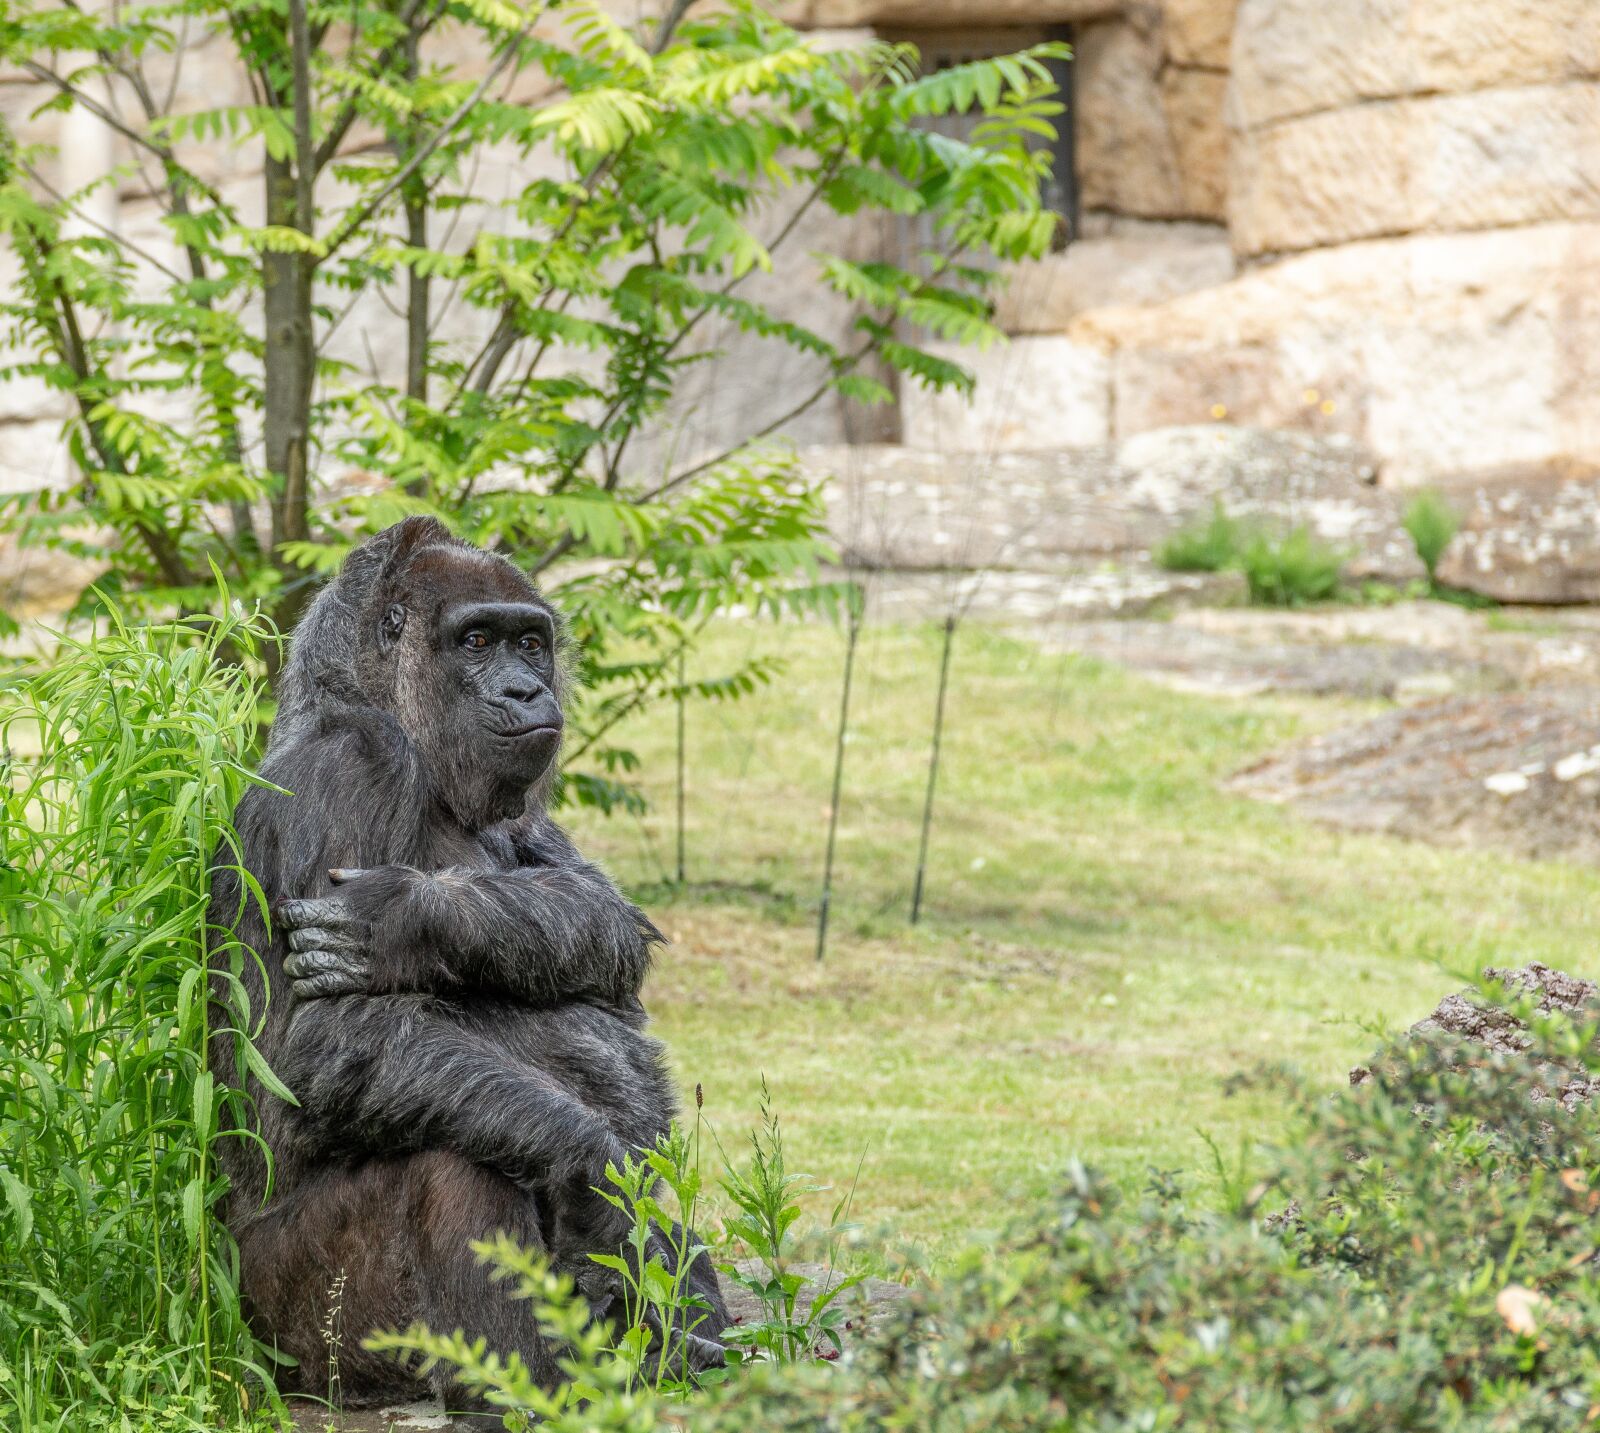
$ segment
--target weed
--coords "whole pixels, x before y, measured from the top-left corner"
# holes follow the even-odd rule
[[[1426,489],[1411,500],[1402,516],[1402,526],[1410,537],[1426,572],[1429,589],[1437,589],[1437,566],[1444,552],[1461,527],[1461,521],[1458,514],[1440,494]]]
[[[1260,531],[1249,538],[1239,553],[1239,565],[1246,578],[1252,601],[1267,606],[1295,607],[1332,598],[1337,594],[1344,555],[1314,536],[1303,524],[1280,538]]]

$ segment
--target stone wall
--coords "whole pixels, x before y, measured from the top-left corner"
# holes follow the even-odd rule
[[[924,449],[966,444],[1035,449],[1122,438],[1163,425],[1219,421],[1347,434],[1375,452],[1386,483],[1469,482],[1477,472],[1585,468],[1600,461],[1600,7],[1591,0],[1241,0],[1238,5],[1167,2],[1100,16],[1079,26],[1080,160],[1086,201],[1125,212],[1226,218],[1211,242],[1196,225],[1089,234],[1066,254],[1016,274],[999,311],[1014,343],[977,361],[982,382],[976,404],[907,395],[904,440]],[[1197,120],[1185,155],[1172,96],[1205,87],[1219,91],[1225,129]],[[1142,113],[1131,127],[1101,116]],[[1234,262],[1219,258],[1224,233]]]

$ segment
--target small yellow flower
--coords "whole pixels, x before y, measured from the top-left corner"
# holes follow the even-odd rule
[[[1213,419],[1221,420],[1227,417],[1228,411],[1227,406],[1221,403],[1217,403],[1211,406],[1210,412]]]

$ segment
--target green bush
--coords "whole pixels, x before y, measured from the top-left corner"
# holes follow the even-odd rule
[[[248,780],[257,693],[242,672],[214,660],[221,643],[244,647],[252,635],[241,622],[225,621],[200,642],[186,625],[113,630],[89,645],[65,644],[59,664],[4,694],[0,888],[0,1426],[8,1430],[208,1430],[249,1425],[248,1407],[261,1411],[254,1346],[241,1318],[231,1243],[211,1213],[224,1185],[212,1149],[236,1119],[206,1063],[209,1022],[206,913],[214,851],[230,842],[229,814]]]
[[[1437,492],[1425,491],[1416,496],[1407,507],[1402,519],[1402,526],[1411,538],[1418,556],[1424,566],[1430,588],[1437,587],[1437,566],[1445,550],[1460,528],[1461,520],[1455,510]]]
[[[1158,546],[1153,556],[1157,565],[1165,570],[1179,572],[1219,572],[1237,567],[1241,549],[1248,536],[1247,530],[1241,522],[1227,514],[1221,502],[1217,500],[1207,521],[1189,525],[1172,534]]]
[[[1280,537],[1261,532],[1253,534],[1240,550],[1238,564],[1248,584],[1252,602],[1268,606],[1293,607],[1333,598],[1338,592],[1344,556],[1314,536],[1306,526],[1299,526]]]
[[[696,1430],[1053,1430],[1479,1430],[1592,1429],[1600,1402],[1600,1114],[1529,1093],[1582,1088],[1584,1076],[1552,1071],[1552,1059],[1595,1067],[1594,1028],[1535,1018],[1533,1048],[1514,1057],[1424,1040],[1390,1050],[1364,1086],[1329,1097],[1279,1074],[1300,1111],[1298,1138],[1246,1181],[1224,1214],[1191,1206],[1176,1178],[1154,1174],[1143,1197],[1126,1203],[1106,1181],[1074,1166],[1061,1193],[994,1250],[973,1250],[941,1285],[915,1293],[898,1324],[842,1370],[762,1370],[718,1393]]]

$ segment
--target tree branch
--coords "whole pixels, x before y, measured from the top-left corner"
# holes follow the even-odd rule
[[[381,206],[409,180],[464,122],[501,74],[520,54],[522,43],[543,7],[526,18],[523,26],[508,40],[504,53],[473,90],[438,128],[375,193],[346,214],[330,235],[324,249],[323,258],[331,257]]]

